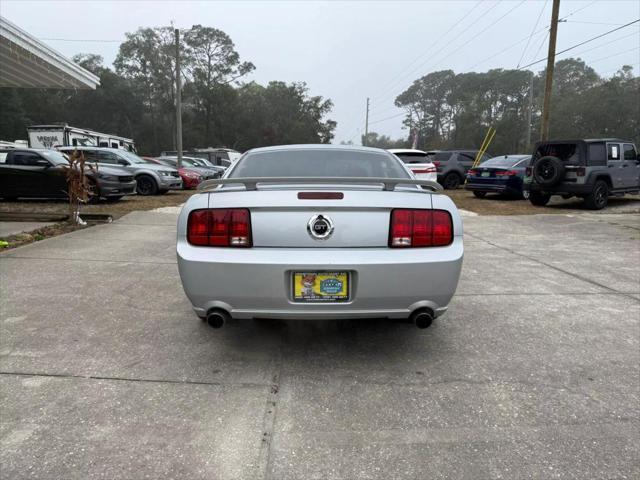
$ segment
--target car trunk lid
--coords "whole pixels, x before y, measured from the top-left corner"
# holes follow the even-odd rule
[[[255,191],[248,191],[236,189],[224,189],[210,194],[209,208],[246,208],[250,209],[253,247],[294,247],[307,248],[384,247],[388,246],[390,213],[393,208],[432,208],[431,194],[427,191],[415,189],[397,189],[393,191],[381,191],[378,187],[350,189],[341,185],[340,188],[266,188]],[[312,233],[313,221],[320,215],[333,227],[333,233],[322,239]],[[323,196],[332,196],[335,198],[316,198]]]

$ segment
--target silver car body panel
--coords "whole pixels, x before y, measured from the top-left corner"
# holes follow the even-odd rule
[[[343,182],[334,184],[328,178],[324,184],[274,184],[258,186],[253,190],[227,185],[192,196],[182,209],[177,226],[177,250],[178,266],[184,290],[196,313],[203,318],[211,308],[223,308],[235,318],[257,318],[323,319],[384,317],[405,318],[418,308],[430,308],[437,316],[444,313],[457,287],[463,260],[462,221],[455,206],[449,197],[414,187],[399,187],[392,191],[385,190],[379,185],[348,185]],[[206,208],[248,208],[251,216],[253,248],[227,248],[196,246],[189,244],[186,237],[188,217],[191,211]],[[449,246],[421,248],[388,248],[390,214],[393,208],[440,209],[449,211],[453,222],[454,240]],[[298,303],[293,301],[292,272],[342,271],[349,272],[351,291],[347,302]],[[307,224],[312,216],[320,214],[330,217],[335,227],[334,235],[324,240],[313,239],[307,232]],[[296,194],[306,191],[322,191],[341,192],[345,195],[339,200],[301,200]]]

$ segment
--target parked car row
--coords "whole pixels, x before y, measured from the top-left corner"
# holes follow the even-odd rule
[[[69,166],[68,155],[75,151],[82,152],[86,162],[97,165],[97,168],[86,168],[86,175],[89,180],[92,200],[103,199],[109,201],[116,201],[126,195],[156,195],[183,188],[196,188],[201,181],[222,177],[225,167],[208,164],[204,159],[184,157],[182,167],[178,170],[176,157],[143,158],[127,150],[102,147],[80,146],[76,147],[61,147],[56,150],[9,147],[0,149],[0,197],[5,199],[30,198],[67,198],[67,170]]]
[[[67,169],[69,165],[67,157],[62,153],[54,150],[40,149],[0,149],[0,196],[6,200],[12,200],[20,197],[31,198],[65,198],[67,194]],[[108,201],[117,201],[125,195],[134,194],[136,189],[136,180],[130,172],[118,167],[103,166],[95,170],[87,169],[86,173],[94,199],[104,199]]]

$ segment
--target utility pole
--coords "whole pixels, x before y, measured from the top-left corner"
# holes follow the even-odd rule
[[[531,148],[531,141],[532,127],[531,123],[532,121],[533,99],[533,84],[534,76],[533,71],[531,71],[530,80],[529,99],[528,104],[528,108],[526,116],[527,127],[526,132],[526,151],[528,152]]]
[[[550,33],[546,73],[544,97],[541,124],[541,140],[544,141],[548,140],[549,134],[550,108],[555,59],[557,32],[559,12],[560,0],[553,0],[552,17],[550,27]]]
[[[179,29],[175,28],[175,38],[176,56],[175,60],[176,68],[176,137],[177,159],[177,168],[180,169],[182,165],[183,148],[182,143],[182,128],[181,105],[181,79],[180,56],[180,34]]]
[[[368,134],[369,114],[369,105],[370,101],[369,97],[367,97],[366,102],[366,106],[365,127],[365,133],[363,142],[362,142],[365,147],[368,139]]]

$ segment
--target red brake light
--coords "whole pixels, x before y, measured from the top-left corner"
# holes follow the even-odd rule
[[[516,171],[512,170],[509,170],[505,171],[498,171],[496,172],[496,176],[515,176],[519,173]]]
[[[436,168],[440,167],[441,163],[440,161],[436,160],[432,161],[432,162],[436,167]]]
[[[434,167],[420,168],[411,168],[412,172],[415,174],[419,174],[436,173],[437,169],[436,171],[435,165]]]
[[[476,176],[478,172],[477,171],[477,170],[472,169],[468,171],[468,175],[471,176]]]
[[[190,244],[201,246],[234,247],[248,247],[252,246],[252,241],[249,210],[245,209],[203,209],[192,211],[189,216],[187,228],[187,239]]]
[[[396,248],[419,247],[444,246],[449,245],[453,240],[453,228],[451,216],[448,211],[442,210],[410,209],[394,209],[391,213],[389,247]]]

